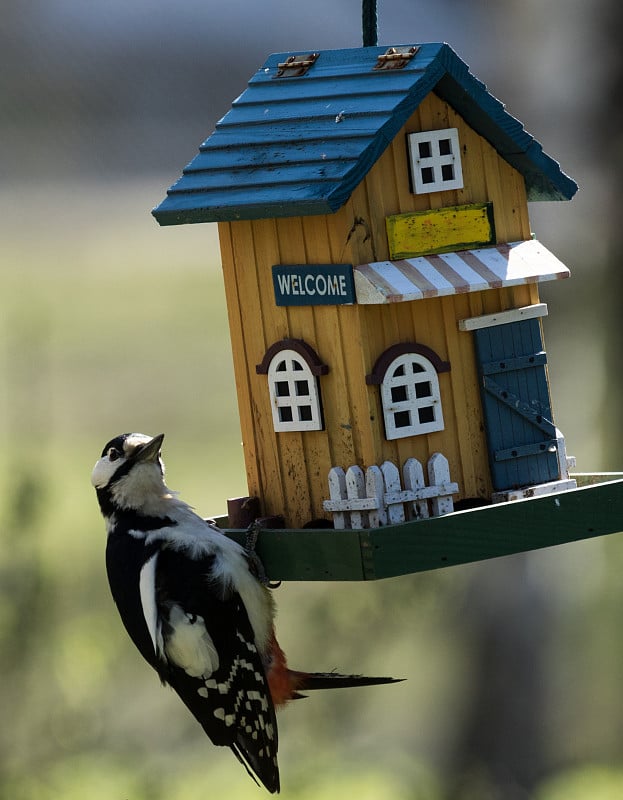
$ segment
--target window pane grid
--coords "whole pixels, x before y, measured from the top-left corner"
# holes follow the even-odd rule
[[[408,135],[411,169],[414,193],[418,194],[462,188],[463,181],[458,132],[457,128],[443,130],[414,133]]]
[[[285,350],[274,357],[268,369],[268,375],[274,427],[275,431],[290,431],[321,430],[322,424],[317,382],[304,358],[293,351]]]
[[[381,385],[381,392],[387,439],[393,439],[433,432],[444,428],[437,373],[432,363],[419,354],[409,353],[396,358],[389,366],[386,373],[386,379]]]

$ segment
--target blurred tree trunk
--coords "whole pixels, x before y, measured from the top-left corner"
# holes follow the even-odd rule
[[[475,574],[462,614],[462,621],[468,631],[471,646],[469,703],[457,739],[449,796],[463,800],[527,800],[548,768],[543,746],[543,712],[545,707],[544,648],[551,622],[550,599],[543,577],[530,568],[531,553],[492,562],[483,562]]]
[[[604,305],[604,324],[607,330],[606,366],[608,378],[608,391],[605,403],[604,415],[607,425],[603,432],[605,456],[611,468],[623,472],[623,458],[621,454],[621,443],[623,439],[623,422],[620,411],[623,382],[623,228],[621,222],[621,206],[623,202],[623,109],[621,102],[623,95],[623,55],[621,51],[620,32],[623,28],[623,7],[619,0],[602,0],[603,8],[595,10],[601,21],[601,41],[600,57],[606,59],[606,81],[597,110],[598,117],[594,129],[602,137],[596,148],[604,162],[602,166],[603,174],[609,176],[610,186],[606,188],[603,204],[604,212],[609,217],[607,228],[609,238],[607,249],[607,262],[603,285],[608,289],[601,294]]]

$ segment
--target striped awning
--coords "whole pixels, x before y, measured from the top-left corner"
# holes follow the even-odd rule
[[[482,248],[393,261],[384,261],[358,265],[354,269],[357,303],[376,304],[399,302],[472,292],[569,277],[569,269],[537,240],[530,240]]]

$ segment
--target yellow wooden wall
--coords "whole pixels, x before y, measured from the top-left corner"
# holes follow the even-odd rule
[[[297,527],[324,514],[321,501],[328,496],[327,473],[332,466],[381,464],[387,458],[400,465],[411,455],[423,461],[439,450],[449,459],[452,479],[459,483],[462,497],[486,497],[491,491],[485,441],[471,334],[458,331],[457,320],[539,302],[535,285],[386,305],[279,307],[275,306],[271,266],[278,264],[333,263],[365,263],[389,258],[385,222],[386,215],[470,203],[493,202],[497,241],[506,242],[531,238],[523,178],[438,97],[429,94],[341,210],[334,215],[219,223],[219,232],[249,493],[261,497],[263,514],[284,514],[288,527]],[[364,382],[379,355],[390,345],[407,340],[425,344],[451,363],[451,371],[440,375],[445,431],[386,442],[378,388]],[[325,431],[274,433],[266,376],[255,371],[269,345],[285,337],[303,338],[329,366],[329,373],[319,379],[325,422]],[[410,193],[406,138],[408,132],[458,127],[465,189],[420,195]]]

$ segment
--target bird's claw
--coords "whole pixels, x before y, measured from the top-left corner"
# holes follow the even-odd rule
[[[248,527],[246,531],[245,547],[251,570],[261,584],[271,589],[275,589],[279,587],[281,582],[272,582],[268,577],[262,562],[257,554],[255,550],[259,534],[263,526],[260,521],[256,519]]]

